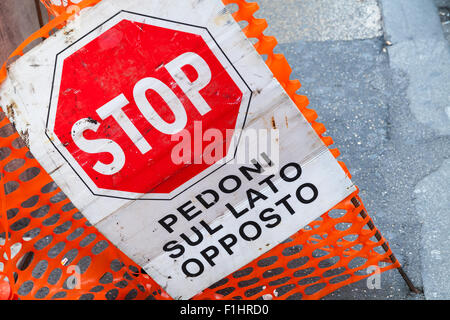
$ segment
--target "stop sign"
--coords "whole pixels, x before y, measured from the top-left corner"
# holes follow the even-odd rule
[[[348,176],[288,95],[220,0],[102,0],[10,66],[7,78],[0,88],[0,103],[37,160],[82,214],[115,245],[138,264],[175,299],[188,299],[270,250],[357,190]]]
[[[48,130],[61,142],[55,145],[77,174],[94,194],[130,198],[142,198],[146,196],[172,197],[189,187],[189,182],[200,179],[230,152],[226,139],[232,129],[243,128],[251,92],[206,28],[130,13],[122,12],[98,28],[58,54],[49,113]],[[221,149],[215,163],[200,161],[207,144],[201,141],[203,132],[213,128],[223,139],[213,143]],[[187,161],[179,161],[180,154],[173,151],[183,138],[193,139],[201,135],[200,140],[192,141],[192,157]]]

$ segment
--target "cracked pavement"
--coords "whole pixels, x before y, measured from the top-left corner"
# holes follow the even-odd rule
[[[341,152],[341,157],[353,175],[353,181],[360,187],[360,194],[369,213],[413,282],[425,294],[411,294],[396,269],[381,274],[381,289],[369,289],[365,280],[342,288],[324,299],[450,299],[450,274],[446,271],[450,265],[449,233],[450,217],[450,49],[446,19],[443,15],[450,6],[450,0],[336,0],[332,2],[323,0],[259,0],[261,9],[256,16],[266,18],[270,26],[264,34],[276,36],[280,43],[275,51],[285,54],[293,69],[292,78],[300,79],[303,87],[298,92],[308,96],[311,107],[315,109]]]

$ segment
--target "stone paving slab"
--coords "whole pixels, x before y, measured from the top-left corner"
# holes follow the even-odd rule
[[[450,236],[449,232],[450,220],[450,160],[446,160],[441,167],[418,183],[414,191],[416,196],[415,203],[418,212],[424,222],[422,231],[423,235],[423,273],[425,294],[427,299],[450,299],[449,281],[450,259]]]
[[[381,15],[377,0],[301,0],[257,0],[262,10],[255,15],[266,18],[270,24],[268,34],[276,34],[279,42],[284,43],[300,40],[313,41],[366,39],[377,37],[382,35],[381,21]]]
[[[445,161],[450,158],[450,140],[448,128],[450,92],[448,44],[445,39],[436,7],[431,0],[381,0],[382,7],[374,1],[318,1],[261,1],[261,16],[266,18],[271,26],[265,34],[277,36],[281,44],[275,51],[284,53],[293,68],[293,78],[299,78],[303,86],[299,92],[308,96],[311,107],[315,109],[339,148],[356,184],[360,187],[362,199],[380,231],[388,240],[395,254],[416,286],[424,289],[425,295],[412,295],[395,269],[381,275],[381,289],[369,289],[366,281],[361,281],[330,294],[326,299],[428,299],[447,298],[449,275],[444,272],[450,257],[448,246],[449,187],[444,181],[448,175],[449,165]],[[379,12],[379,17],[363,27],[352,15],[370,12]]]
[[[411,152],[416,157],[420,155],[418,147],[422,143],[427,144],[428,154],[421,157],[428,160],[420,171],[424,174],[423,179],[416,181],[412,196],[417,217],[422,225],[420,243],[421,263],[424,293],[427,299],[450,299],[450,274],[448,270],[450,259],[449,235],[450,217],[450,187],[449,183],[450,169],[448,161],[450,154],[450,45],[445,36],[436,5],[443,6],[450,1],[412,0],[382,0],[385,37],[390,38],[393,44],[388,49],[391,68],[404,73],[409,82],[406,92],[410,110],[417,122],[416,130],[425,130],[430,131],[422,136],[422,141],[413,140]],[[442,160],[431,162],[429,158]],[[431,149],[432,144],[437,147]],[[407,125],[402,123],[403,128]]]

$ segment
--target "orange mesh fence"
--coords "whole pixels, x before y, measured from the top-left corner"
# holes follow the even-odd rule
[[[0,296],[7,294],[2,298],[37,299],[171,299],[168,295],[137,265],[115,247],[84,218],[33,157],[29,150],[5,115],[8,111],[8,106],[1,106],[4,112],[0,113],[0,166],[1,170],[0,251]],[[368,266],[378,266],[381,272],[400,267],[386,243],[367,214],[356,192],[282,243],[259,258],[197,295],[194,299],[318,299],[341,287],[368,277],[367,270]],[[290,79],[291,68],[283,55],[272,53],[277,44],[276,38],[263,35],[268,23],[253,16],[258,9],[258,4],[240,0],[223,0],[225,5],[234,5],[234,17],[237,22],[245,21],[249,23],[243,30],[247,37],[255,39],[255,47],[259,54],[267,56],[266,63],[295,103],[327,146],[333,145],[333,140],[323,135],[326,130],[323,124],[316,122],[317,113],[308,107],[307,97],[295,94],[300,87],[300,81]],[[46,0],[41,0],[55,18],[29,38],[9,58],[22,55],[25,47],[37,38],[46,38],[56,28],[61,27],[77,10],[66,10],[75,3],[66,0],[59,7]],[[94,5],[101,0],[84,0],[77,4],[79,10]],[[0,71],[0,82],[4,80],[7,70],[6,63]],[[11,285],[11,291],[4,290],[6,281]],[[335,157],[339,156],[338,149],[330,149]],[[344,170],[350,175],[344,164],[340,162]]]

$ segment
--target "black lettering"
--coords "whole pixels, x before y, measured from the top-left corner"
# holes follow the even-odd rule
[[[307,183],[302,185],[297,189],[296,194],[296,195],[298,199],[301,203],[308,204],[316,200],[318,196],[318,190],[314,185],[310,183]],[[305,199],[301,193],[304,188],[309,188],[313,193],[312,197],[309,199]]]
[[[190,221],[203,212],[200,210],[192,214],[189,214],[197,208],[192,204],[192,201],[189,201],[187,202],[177,209],[186,219],[188,221]],[[190,208],[185,208],[188,207]]]
[[[183,233],[179,236],[184,240],[191,246],[195,246],[199,244],[203,241],[203,236],[201,232],[194,226],[190,229],[197,235],[197,239],[193,241],[187,236]]]
[[[259,185],[267,184],[274,193],[277,193],[279,191],[278,189],[272,181],[272,180],[275,176],[276,175],[271,175],[269,176],[263,180],[259,182]]]
[[[237,238],[236,236],[232,234],[228,234],[220,239],[218,241],[227,252],[230,256],[231,255],[234,253],[231,249],[237,242]]]
[[[247,189],[247,196],[250,207],[250,209],[253,209],[255,207],[255,203],[259,200],[261,199],[265,200],[268,198],[265,195],[253,189],[249,189],[248,191]]]
[[[236,219],[240,218],[243,215],[249,211],[249,209],[247,208],[245,208],[239,212],[235,211],[237,210],[230,204],[228,203],[225,205],[227,209],[228,208]]]
[[[170,233],[174,232],[174,231],[171,227],[172,225],[176,223],[178,219],[177,218],[175,215],[171,214],[168,215],[158,221],[160,225],[161,225]]]
[[[163,246],[163,250],[166,252],[170,252],[176,250],[178,250],[178,253],[173,253],[168,256],[175,259],[176,259],[184,254],[185,250],[184,246],[178,243],[178,242],[174,240],[167,243]]]
[[[257,223],[253,221],[248,221],[241,225],[241,226],[239,230],[239,233],[244,240],[249,241],[253,241],[257,239],[261,236],[262,230],[258,223]],[[255,235],[252,236],[248,235],[248,231],[247,231],[249,226],[253,226],[254,230],[256,231]]]
[[[211,235],[215,234],[217,232],[223,228],[223,225],[220,225],[211,230],[211,228],[204,220],[200,221],[200,225],[203,226],[206,231]]]
[[[283,180],[287,182],[293,182],[297,180],[301,177],[302,173],[302,169],[300,165],[296,163],[290,163],[286,165],[280,170],[280,175]],[[287,168],[288,169],[292,167],[296,171],[293,177],[290,177],[286,175]]]
[[[184,274],[188,277],[196,277],[202,274],[204,270],[204,267],[202,263],[197,259],[193,258],[185,261],[182,265],[182,270]],[[189,264],[193,264],[197,265],[198,269],[198,270],[196,273],[195,271],[193,272],[188,270],[188,266]]]
[[[240,167],[239,169],[243,175],[247,178],[247,180],[251,181],[253,180],[253,176],[248,172],[256,173],[260,174],[265,171],[261,165],[260,164],[260,163],[255,160],[252,160],[252,162],[254,166],[253,168],[244,166]]]
[[[276,201],[275,205],[278,206],[281,204],[286,208],[291,215],[294,215],[296,213],[294,209],[292,207],[288,202],[288,199],[292,198],[290,194],[288,194],[277,202]]]
[[[281,223],[281,216],[277,214],[267,215],[267,213],[275,212],[273,211],[275,210],[271,208],[267,208],[261,212],[259,216],[261,221],[266,222],[268,222],[272,220],[276,220],[274,222],[264,225],[268,228],[273,228],[277,226]]]
[[[201,194],[196,196],[196,199],[207,209],[211,208],[214,205],[219,201],[219,195],[216,191],[208,189],[208,190],[203,191]],[[208,202],[204,198],[204,196],[208,195],[212,196],[212,200],[211,198]]]
[[[234,175],[230,175],[225,177],[219,182],[219,189],[224,193],[228,193],[228,194],[232,193],[236,191],[241,187],[242,183],[239,177],[238,177]],[[235,184],[235,186],[231,188],[227,188],[225,185],[226,182],[232,180],[233,180]]]
[[[274,164],[273,162],[268,155],[264,152],[260,154],[262,155],[261,156],[266,162],[271,168]]]
[[[214,266],[215,264],[213,260],[213,259],[219,255],[219,251],[217,247],[213,246],[210,246],[208,247],[200,252],[200,253],[211,266]]]

